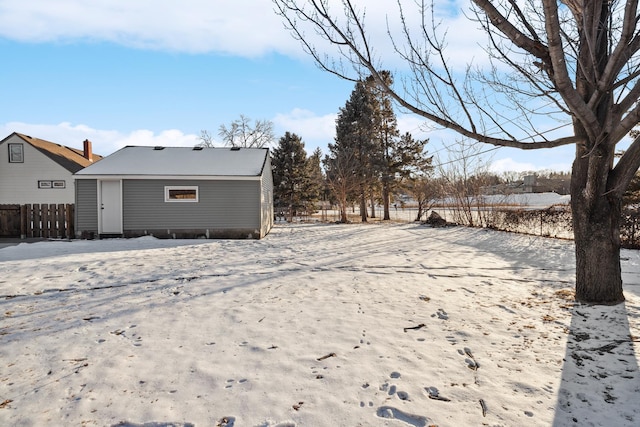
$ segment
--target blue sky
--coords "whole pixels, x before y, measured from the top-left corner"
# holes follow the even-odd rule
[[[333,140],[336,114],[349,97],[354,85],[318,69],[297,43],[284,29],[269,0],[136,0],[87,1],[83,0],[0,0],[0,49],[3,66],[0,71],[0,139],[15,131],[80,149],[83,139],[91,139],[95,153],[107,155],[125,145],[193,146],[203,128],[216,136],[219,125],[230,123],[242,114],[251,118],[272,120],[277,139],[287,131],[297,133],[304,140],[308,153],[319,146],[325,154],[327,144]],[[571,146],[549,151],[527,152],[505,149],[492,151],[490,160],[495,171],[543,169],[569,170],[573,152]],[[400,128],[422,138],[430,138],[429,151],[446,157],[443,147],[455,143],[455,137],[442,131],[422,132],[422,119],[397,110]]]

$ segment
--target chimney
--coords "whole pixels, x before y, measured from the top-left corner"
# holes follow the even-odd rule
[[[83,155],[85,158],[91,162],[93,162],[92,145],[91,140],[90,142],[87,138],[83,143],[83,151],[84,149]]]

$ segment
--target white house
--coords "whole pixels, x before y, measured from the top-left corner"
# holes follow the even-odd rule
[[[72,148],[15,132],[0,141],[0,204],[70,204],[75,202],[75,194],[73,174],[101,159],[102,156],[93,154],[90,140],[85,140],[82,150]]]

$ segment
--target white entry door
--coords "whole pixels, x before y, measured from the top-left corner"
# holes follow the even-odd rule
[[[99,208],[100,224],[100,234],[122,234],[122,206],[121,185],[121,181],[100,181],[100,204]]]

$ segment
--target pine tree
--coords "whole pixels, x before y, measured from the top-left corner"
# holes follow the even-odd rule
[[[316,148],[311,156],[309,156],[307,160],[308,178],[308,183],[306,191],[305,189],[307,204],[309,205],[307,209],[308,210],[315,208],[314,204],[326,196],[326,183],[321,164],[322,158],[322,153],[320,148]]]
[[[395,157],[397,157],[397,147],[399,131],[397,125],[397,119],[393,107],[393,103],[391,98],[371,75],[365,80],[366,88],[370,94],[369,99],[371,108],[374,143],[375,151],[371,154],[373,174],[378,177],[383,205],[383,220],[390,220],[389,212],[390,198],[395,178]],[[380,73],[386,84],[390,85],[394,82],[390,72],[384,71]]]
[[[391,168],[394,174],[401,179],[408,178],[412,176],[429,175],[433,169],[432,162],[433,156],[427,157],[425,150],[428,140],[417,140],[408,132],[401,136],[396,147],[391,163]]]
[[[367,189],[375,176],[373,172],[373,156],[376,152],[373,135],[371,95],[363,81],[357,83],[344,107],[341,108],[336,121],[336,133],[335,144],[329,144],[330,153],[326,161],[327,174],[329,180],[329,169],[332,174],[329,182],[334,188],[338,183],[336,176],[340,177],[339,185],[341,194],[337,197],[344,203],[353,193],[353,186],[357,187],[358,200],[360,205],[360,215],[363,222],[367,221],[366,203]],[[346,210],[345,216],[340,218],[346,221]],[[348,187],[349,194],[344,193]]]
[[[406,133],[401,136],[398,146],[396,163],[398,164],[397,175],[404,190],[408,192],[418,204],[418,211],[416,217],[416,221],[420,221],[423,215],[430,208],[432,203],[440,196],[441,192],[442,184],[432,178],[434,168],[432,164],[433,156],[426,157],[424,149],[429,140],[414,140],[410,133]]]
[[[317,193],[310,193],[311,169],[309,165],[303,143],[300,137],[287,131],[284,136],[280,139],[278,145],[272,152],[272,164],[274,184],[274,203],[277,209],[286,210],[290,221],[300,212],[305,211],[309,206],[309,202],[317,197]]]

